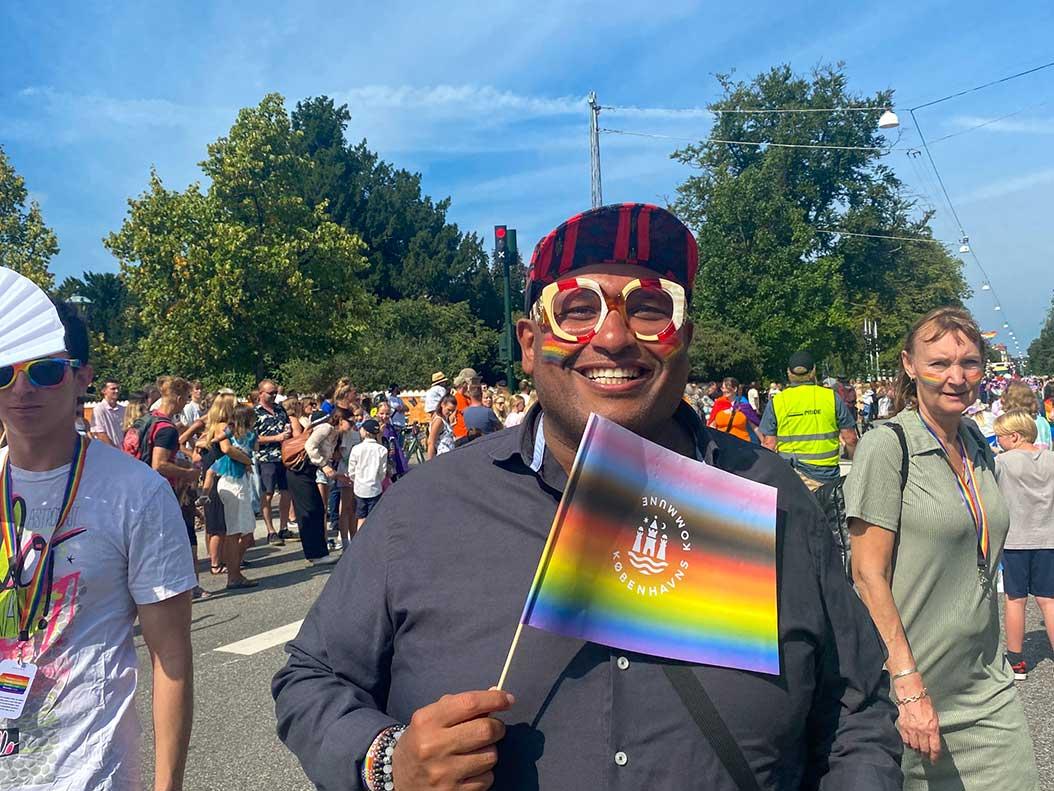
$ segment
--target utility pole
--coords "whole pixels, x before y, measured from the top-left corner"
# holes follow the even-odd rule
[[[601,108],[597,101],[596,92],[592,90],[587,98],[590,110],[590,149],[591,171],[591,200],[593,209],[603,206],[601,177],[599,126],[599,116]]]

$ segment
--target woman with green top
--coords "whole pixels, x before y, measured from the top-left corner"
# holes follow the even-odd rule
[[[1013,674],[1000,649],[999,613],[994,581],[1009,526],[1009,511],[996,482],[994,456],[985,439],[961,413],[974,402],[985,365],[984,341],[973,318],[961,308],[932,310],[911,328],[903,347],[891,427],[875,429],[862,436],[844,490],[852,542],[852,568],[857,588],[887,646],[892,697],[898,708],[898,727],[906,746],[902,762],[906,791],[1039,790],[1030,734],[1013,685]]]

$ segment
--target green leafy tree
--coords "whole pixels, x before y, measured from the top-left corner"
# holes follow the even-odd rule
[[[200,164],[211,185],[204,191],[196,183],[183,192],[167,190],[155,172],[146,191],[129,203],[129,213],[121,229],[107,238],[106,245],[120,259],[124,281],[136,303],[145,334],[138,344],[145,370],[174,371],[198,376],[220,372],[249,379],[263,375],[295,356],[318,360],[341,349],[364,323],[369,303],[359,277],[366,264],[360,239],[329,219],[324,202],[312,206],[302,194],[316,166],[304,150],[301,132],[294,130],[279,94],[268,94],[257,107],[242,109],[228,135],[208,146],[208,158]]]
[[[748,382],[758,378],[762,372],[763,355],[755,340],[748,334],[714,321],[705,320],[696,324],[693,339],[688,351],[691,379],[698,382],[717,381],[726,376],[734,376],[742,382]]]
[[[1039,334],[1028,347],[1028,364],[1031,372],[1047,375],[1054,374],[1054,300],[1052,300],[1045,322]]]
[[[425,298],[444,303],[468,302],[474,315],[491,327],[500,327],[503,320],[501,274],[492,264],[479,235],[463,232],[446,218],[451,199],[435,201],[422,193],[421,175],[394,167],[369,149],[365,141],[349,146],[344,137],[351,115],[346,105],[336,106],[330,97],[321,96],[300,101],[292,115],[293,128],[301,134],[305,152],[315,165],[303,182],[303,195],[310,205],[325,205],[331,219],[364,240],[369,265],[363,276],[365,286],[379,299]],[[518,283],[513,298],[522,303],[522,283]]]
[[[50,260],[59,252],[58,240],[54,232],[45,225],[39,206],[35,200],[27,203],[28,193],[24,179],[17,174],[1,146],[0,149],[0,266],[9,268],[25,276],[47,291],[54,286],[54,277],[49,269]]]
[[[54,291],[54,297],[65,300],[75,297],[82,299],[83,311],[90,330],[104,337],[107,342],[120,346],[136,338],[141,334],[134,300],[120,275],[116,273],[103,273],[87,271],[81,278],[66,277]]]
[[[866,97],[850,92],[842,65],[819,67],[808,78],[795,75],[787,65],[774,68],[745,83],[719,74],[724,96],[710,107],[719,112],[709,139],[677,151],[673,157],[699,171],[679,186],[675,210],[698,231],[700,262],[694,310],[698,317],[730,326],[753,338],[762,351],[764,372],[778,376],[791,353],[801,347],[850,367],[862,361],[862,326],[865,318],[880,318],[880,347],[891,356],[908,325],[921,313],[940,304],[958,304],[968,294],[959,263],[941,245],[865,238],[829,233],[834,229],[866,234],[931,238],[928,215],[918,218],[897,177],[881,160],[886,142],[876,127],[881,109],[863,112],[745,113],[733,111],[790,108],[821,110],[864,106],[882,108],[893,102],[890,90]]]
[[[379,302],[371,312],[369,328],[359,333],[346,350],[324,359],[297,358],[283,365],[279,375],[290,390],[298,392],[323,392],[342,376],[349,376],[363,390],[380,390],[395,382],[407,390],[427,387],[435,370],[455,371],[469,365],[483,371],[493,365],[497,355],[498,333],[478,320],[466,303],[438,304],[423,298]]]

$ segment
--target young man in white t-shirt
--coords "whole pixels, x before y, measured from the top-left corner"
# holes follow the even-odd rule
[[[0,531],[5,529],[3,514],[11,514],[22,555],[21,583],[31,593],[33,576],[42,556],[49,558],[51,583],[45,587],[44,606],[35,610],[9,590],[0,592],[0,738],[0,788],[24,791],[140,791],[140,729],[134,701],[138,669],[132,629],[137,618],[152,659],[155,791],[181,791],[192,719],[192,659],[189,627],[195,575],[180,509],[169,484],[146,464],[100,441],[91,440],[78,458],[72,407],[91,382],[87,334],[82,320],[66,305],[60,303],[55,321],[66,349],[37,346],[29,359],[16,359],[5,342],[17,331],[0,321],[0,416],[6,428],[8,447],[0,450],[0,470],[9,470],[10,488],[0,493]],[[0,573],[7,574],[9,551],[0,542]],[[25,362],[60,359],[25,370]],[[64,522],[59,514],[68,498],[72,503]]]

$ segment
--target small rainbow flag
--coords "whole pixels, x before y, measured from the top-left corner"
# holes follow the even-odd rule
[[[994,338],[998,335],[998,331],[985,331],[981,333],[981,337],[986,340],[990,340]]]
[[[779,674],[778,628],[775,554],[776,490],[679,455],[595,414],[590,417],[521,617],[521,624],[643,654],[772,674]]]
[[[23,694],[27,691],[30,681],[29,677],[12,673],[2,673],[0,676],[0,691],[15,694]]]

